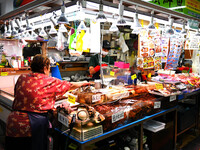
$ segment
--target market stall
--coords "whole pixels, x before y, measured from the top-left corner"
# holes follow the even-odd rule
[[[52,7],[49,9],[38,12],[36,7],[40,4],[35,1],[22,7],[32,11],[29,14],[27,10],[24,16],[20,16],[22,8],[18,8],[14,10],[16,17],[11,12],[0,17],[4,22],[2,28],[4,31],[0,40],[0,84],[0,112],[1,120],[4,124],[8,115],[12,110],[12,105],[14,98],[14,87],[19,74],[30,73],[30,63],[36,54],[41,54],[49,57],[51,63],[51,67],[55,67],[56,72],[51,72],[53,77],[55,73],[59,79],[75,82],[83,81],[92,83],[88,86],[68,91],[56,101],[55,108],[57,114],[54,119],[55,137],[55,149],[64,149],[73,147],[71,143],[75,143],[77,149],[101,149],[99,143],[115,136],[120,137],[120,134],[126,132],[134,128],[136,133],[133,138],[135,142],[125,140],[129,135],[125,135],[121,143],[115,142],[112,148],[122,145],[121,149],[127,147],[141,150],[149,147],[151,149],[172,149],[176,148],[177,142],[183,133],[192,128],[198,129],[199,115],[199,94],[200,90],[199,51],[200,47],[199,28],[198,18],[174,11],[146,2],[124,0],[119,2],[100,1],[92,0],[87,1],[82,0],[69,2],[61,1],[55,4],[52,2],[43,2],[44,7]],[[66,109],[60,106],[63,102],[67,102],[72,109]],[[93,80],[93,74],[99,72],[98,80]],[[162,139],[163,144],[155,143],[156,139]],[[91,61],[95,56],[97,60],[97,64]],[[106,40],[108,48],[104,46]],[[5,20],[12,18],[9,22]],[[92,73],[91,68],[96,72]]]

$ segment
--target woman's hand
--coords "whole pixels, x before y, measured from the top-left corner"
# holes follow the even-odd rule
[[[69,82],[71,83],[70,90],[73,90],[80,87],[90,85],[90,83],[88,82]]]

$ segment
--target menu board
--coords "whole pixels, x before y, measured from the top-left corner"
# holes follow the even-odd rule
[[[143,58],[143,69],[153,69],[154,67],[154,58],[152,57],[145,57],[147,58]]]
[[[175,38],[171,38],[170,41],[170,49],[169,53],[167,57],[167,61],[166,64],[165,69],[173,69],[177,68],[178,62],[183,46],[183,40]]]
[[[138,56],[143,58],[144,57],[149,57],[149,43],[148,36],[147,32],[148,34],[147,30],[144,29],[140,31],[140,56]]]
[[[162,52],[160,56],[161,56],[161,60],[162,62],[166,62],[167,61],[167,57],[169,48],[169,38],[163,37],[162,36],[161,45]]]
[[[196,32],[189,31],[187,37],[187,39],[185,43],[185,49],[193,49],[191,50],[199,49],[200,41],[200,39],[195,37]]]
[[[154,57],[154,69],[157,70],[162,69],[162,65],[161,56],[157,56],[159,57]]]

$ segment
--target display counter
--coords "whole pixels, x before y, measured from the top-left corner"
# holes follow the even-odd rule
[[[95,143],[116,135],[122,132],[132,128],[136,126],[138,131],[138,145],[140,150],[144,149],[143,148],[143,143],[144,123],[149,120],[155,119],[156,120],[161,117],[165,118],[169,115],[170,120],[172,123],[172,134],[173,148],[175,148],[177,139],[180,135],[188,130],[193,127],[197,127],[195,128],[198,129],[198,120],[199,118],[197,114],[199,113],[199,95],[200,91],[199,88],[195,88],[188,90],[182,90],[181,94],[168,96],[162,96],[149,94],[147,89],[143,88],[145,86],[137,85],[139,86],[130,85],[124,87],[108,89],[104,89],[105,91],[92,92],[87,88],[80,92],[76,91],[70,91],[68,97],[68,101],[75,102],[74,108],[76,107],[81,110],[82,109],[86,112],[88,116],[94,115],[93,116],[85,120],[80,121],[81,117],[76,114],[76,122],[70,136],[67,134],[69,130],[70,125],[73,118],[62,109],[57,107],[58,115],[57,127],[55,126],[56,133],[61,137],[68,138],[74,142],[79,146],[79,149],[88,149],[88,146]],[[177,121],[180,126],[180,117],[179,120],[177,114],[179,111],[179,102],[190,98],[188,97],[194,97],[196,104],[195,111],[193,111],[195,116],[195,122],[192,123],[192,125],[186,126],[177,132]],[[5,88],[0,88],[0,117],[2,122],[6,123],[6,120],[9,114],[12,110],[12,105],[14,98],[14,86],[9,86]],[[87,107],[81,104],[81,106],[77,105],[77,102],[82,103],[87,103]],[[150,89],[155,86],[151,83]],[[62,145],[65,143],[60,143],[57,145]]]

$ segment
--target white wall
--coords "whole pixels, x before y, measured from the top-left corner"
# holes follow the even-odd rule
[[[13,0],[0,0],[1,6],[1,15],[3,15],[13,10]]]

